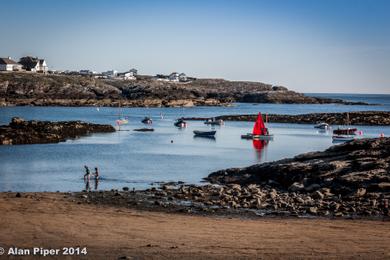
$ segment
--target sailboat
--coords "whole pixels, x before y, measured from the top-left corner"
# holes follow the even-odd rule
[[[351,141],[356,139],[355,137],[357,129],[358,128],[352,128],[348,127],[346,128],[342,128],[338,127],[340,128],[334,130],[332,138],[333,142],[337,142],[340,141],[342,142],[347,141]],[[346,123],[349,127],[350,122],[349,117],[349,113],[347,113],[347,116]]]
[[[248,139],[265,140],[269,140],[273,139],[273,135],[268,133],[268,128],[266,128],[264,123],[262,117],[261,113],[259,113],[252,132],[241,136],[242,139]]]
[[[124,118],[123,113],[121,106],[121,104],[119,101],[119,111],[118,115],[119,117],[115,122],[118,127],[118,131],[129,131],[127,130],[123,130],[121,129],[121,125],[129,124],[128,123],[128,118],[126,115]]]

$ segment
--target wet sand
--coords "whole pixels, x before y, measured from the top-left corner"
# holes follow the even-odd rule
[[[0,246],[6,249],[11,245],[23,248],[38,246],[50,248],[61,248],[65,246],[86,246],[89,254],[83,259],[116,259],[122,256],[137,259],[196,259],[213,258],[217,259],[262,258],[272,259],[285,258],[297,258],[370,259],[390,259],[390,222],[363,220],[294,219],[267,218],[249,219],[195,216],[191,215],[145,211],[101,205],[77,204],[60,193],[23,193],[21,198],[16,198],[14,193],[0,193]],[[77,257],[70,258],[58,257],[60,259],[76,259]],[[46,256],[44,259],[54,259]]]

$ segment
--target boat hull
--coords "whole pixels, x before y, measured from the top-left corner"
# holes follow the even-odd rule
[[[261,140],[273,140],[273,135],[259,135],[248,134],[244,135],[241,135],[241,138],[244,139]]]
[[[198,131],[197,130],[193,131],[194,135],[197,136],[201,136],[210,137],[215,135],[216,133],[216,131]]]
[[[333,135],[332,138],[333,142],[343,142],[352,141],[356,139],[354,136],[338,135]]]

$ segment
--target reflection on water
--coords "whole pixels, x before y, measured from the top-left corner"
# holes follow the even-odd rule
[[[269,142],[268,140],[259,140],[253,139],[255,140],[252,140],[253,147],[255,150],[257,157],[259,161],[266,161],[266,158],[263,157],[266,153],[267,146]]]

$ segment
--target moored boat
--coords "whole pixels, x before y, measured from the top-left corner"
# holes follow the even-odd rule
[[[338,135],[355,135],[357,130],[357,128],[338,128],[334,130],[333,129],[333,134]]]
[[[221,119],[216,120],[215,118],[212,118],[207,120],[203,123],[209,125],[223,125],[224,123],[225,122]]]
[[[269,134],[268,128],[266,128],[263,120],[262,117],[261,113],[259,113],[253,129],[252,133],[249,133],[242,135],[241,136],[242,139],[246,139],[263,140],[271,140],[273,139],[273,135],[271,134]]]
[[[314,128],[327,130],[328,129],[330,128],[330,125],[324,122],[323,122],[316,124],[314,127]]]
[[[356,135],[357,130],[358,130],[357,128],[353,128],[349,127],[350,122],[349,115],[349,113],[347,113],[346,117],[346,124],[348,127],[342,128],[338,127],[337,129],[333,130],[333,134],[336,135],[347,135],[345,136],[352,135]]]
[[[145,117],[141,122],[145,124],[152,124],[152,119],[149,117]]]
[[[181,117],[179,120],[178,118],[174,124],[174,126],[181,128],[183,128],[187,127],[187,122],[185,122]]]
[[[217,131],[204,131],[194,130],[193,132],[195,136],[203,136],[208,137],[215,136],[216,132]]]

